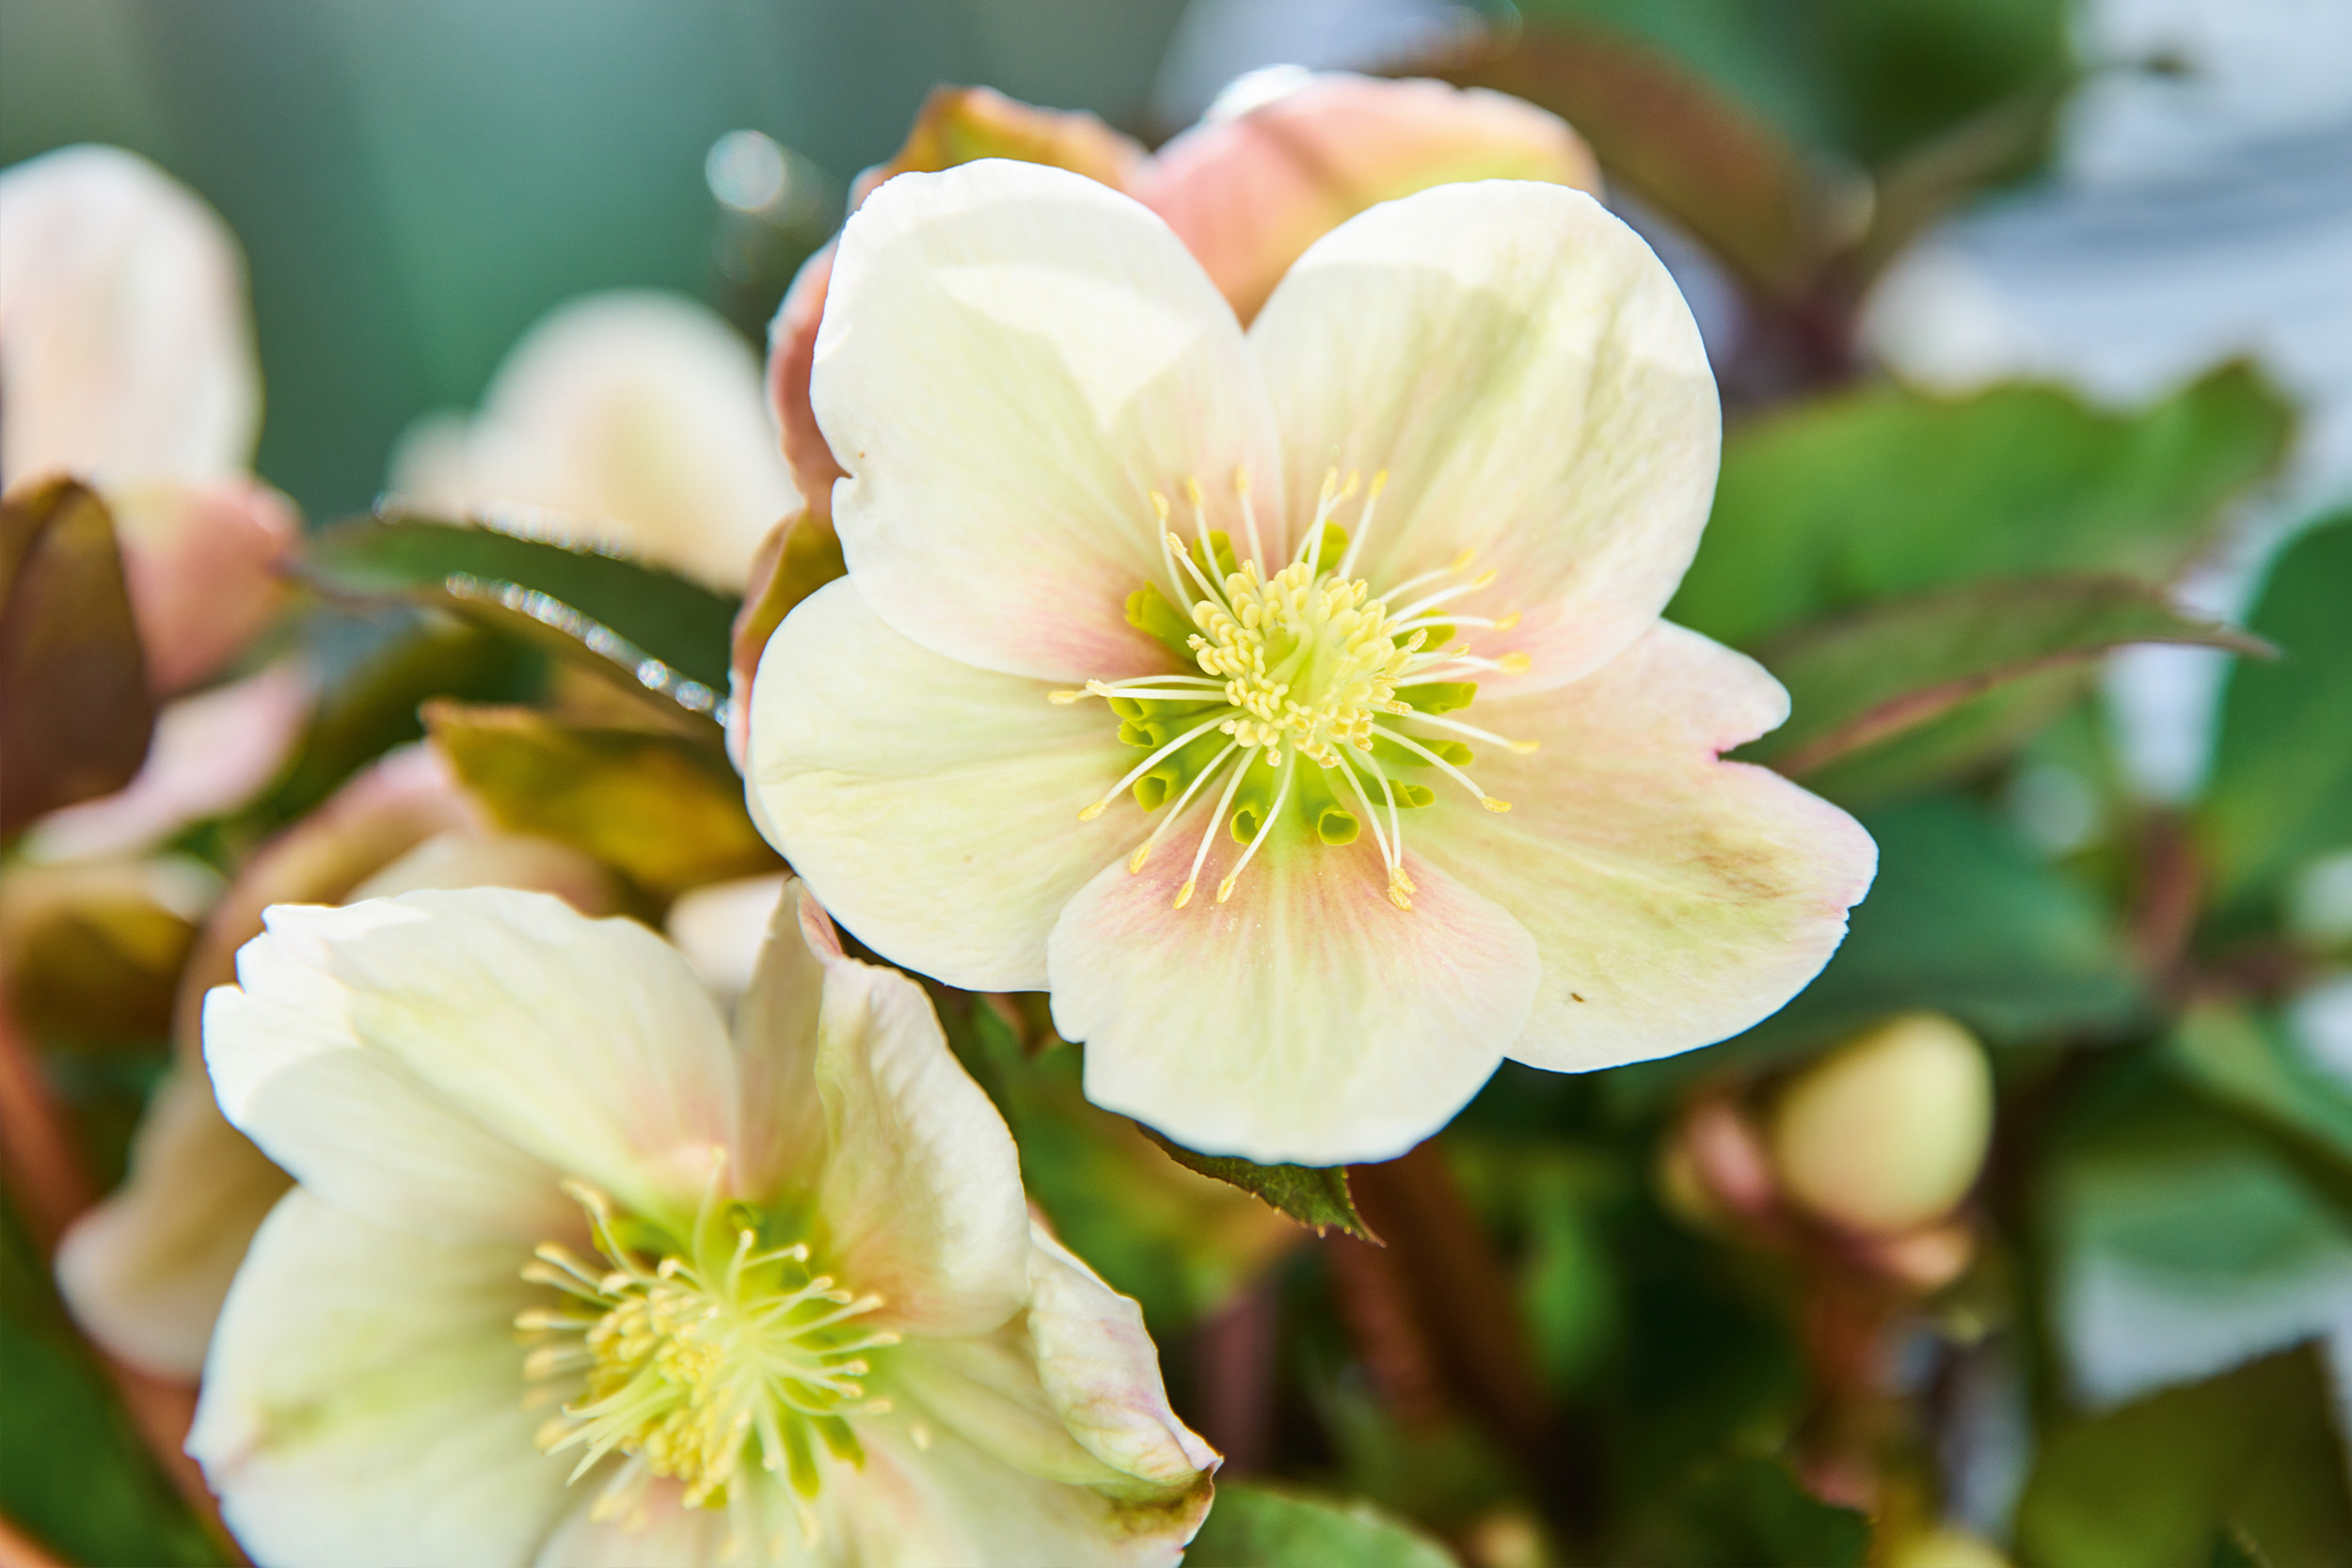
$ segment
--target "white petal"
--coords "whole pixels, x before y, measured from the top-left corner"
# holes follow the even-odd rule
[[[743,1157],[739,1190],[758,1194],[813,1187],[819,1179],[827,1134],[816,1080],[825,960],[841,956],[838,941],[798,880],[787,878],[771,898],[751,980],[736,1009],[733,1031],[740,1086],[739,1147]]]
[[[674,901],[664,919],[664,931],[713,994],[730,1006],[749,991],[758,973],[767,940],[790,879],[782,873],[703,885],[684,893]]]
[[[1510,1055],[1545,1069],[1580,1071],[1667,1054],[1723,1039],[1768,1017],[1814,976],[1843,938],[1847,910],[1866,893],[1875,869],[1876,847],[1851,816],[1763,768],[1716,761],[1716,753],[1772,729],[1787,715],[1786,692],[1755,662],[1688,630],[1662,623],[1600,671],[1575,685],[1473,709],[1479,723],[1542,747],[1531,756],[1481,746],[1473,768],[1481,784],[1513,804],[1508,814],[1429,810],[1420,841],[1426,853],[1516,915],[1534,936],[1543,962],[1543,988]]]
[[[209,1359],[188,1450],[202,1465],[234,1534],[258,1560],[285,1568],[480,1564],[497,1568],[527,1559],[564,1504],[567,1465],[536,1450],[532,1433],[548,1413],[524,1408],[523,1354],[512,1325],[516,1313],[548,1293],[519,1279],[529,1251],[507,1243],[440,1241],[373,1227],[299,1192],[288,1196],[263,1226],[230,1295]]]
[[[986,159],[933,174],[903,174],[879,187],[849,220],[839,242],[812,373],[812,401],[828,443],[850,477],[835,485],[834,514],[852,577],[880,618],[924,646],[983,668],[1072,682],[1166,667],[1168,652],[1125,623],[1124,600],[1147,581],[1166,579],[1152,491],[1183,500],[1183,481],[1193,476],[1227,505],[1237,467],[1248,467],[1263,499],[1279,493],[1272,421],[1232,312],[1167,226],[1137,203],[1085,177],[1036,165]]]
[[[1044,1230],[1033,1225],[1029,1270],[1032,1293],[1026,1313],[993,1335],[943,1341],[914,1341],[894,1355],[887,1371],[892,1399],[918,1405],[933,1430],[950,1432],[1029,1476],[1089,1487],[1124,1501],[1166,1503],[1204,1484],[1219,1456],[1178,1419],[1168,1404],[1156,1354],[1135,1302],[1112,1291]]]
[[[621,547],[723,588],[740,590],[761,539],[799,504],[752,350],[715,312],[683,298],[649,292],[593,295],[561,307],[535,325],[507,355],[475,420],[440,417],[413,426],[394,453],[389,484],[404,499],[425,507],[468,511],[503,506],[535,509],[564,536]]]
[[[1438,1130],[1484,1083],[1524,1024],[1538,978],[1534,943],[1503,909],[1408,854],[1406,867],[1420,887],[1407,912],[1388,901],[1383,863],[1368,839],[1343,849],[1275,837],[1248,867],[1229,903],[1217,903],[1214,892],[1241,851],[1220,825],[1195,895],[1183,911],[1172,907],[1197,839],[1182,832],[1136,876],[1120,863],[1104,871],[1069,904],[1048,944],[1056,1026],[1069,1038],[1086,1041],[1085,1091],[1096,1104],[1126,1114],[1197,1149],[1264,1162],[1323,1165],[1392,1158]]]
[[[133,1145],[131,1176],[103,1203],[77,1222],[63,1239],[55,1262],[59,1288],[79,1324],[111,1354],[163,1377],[192,1383],[199,1375],[222,1302],[256,1229],[288,1188],[289,1178],[223,1119],[203,1075],[176,1069],[156,1091]]]
[[[260,381],[246,303],[246,271],[234,240],[211,209],[140,157],[111,148],[83,145],[32,159],[0,174],[0,362],[8,390],[0,414],[0,475],[9,486],[39,472],[63,468],[104,486],[151,479],[206,481],[230,477],[248,464],[260,423]]]
[[[1116,722],[1096,701],[1055,706],[1046,683],[988,673],[930,652],[882,624],[852,580],[831,583],[789,614],[769,643],[754,686],[750,787],[772,840],[840,922],[882,955],[966,990],[1042,989],[1046,937],[1065,902],[1103,866],[1127,852],[1141,835],[1132,813],[1117,806],[1088,823],[1077,815],[1144,754],[1118,742]]]
[[[1279,286],[1249,333],[1282,428],[1293,510],[1310,509],[1327,467],[1390,475],[1357,568],[1376,592],[1476,550],[1472,571],[1497,570],[1493,588],[1451,602],[1452,613],[1525,617],[1514,631],[1472,635],[1478,653],[1527,652],[1534,671],[1497,683],[1527,690],[1571,681],[1614,656],[1657,617],[1690,562],[1708,511],[1720,448],[1720,408],[1699,333],[1671,277],[1644,243],[1586,193],[1544,182],[1494,181],[1441,186],[1368,210],[1317,241]]]
[[[737,1100],[733,1057],[715,1007],[675,950],[628,920],[592,921],[547,895],[482,887],[459,892],[418,892],[335,910],[281,905],[268,912],[269,931],[239,953],[240,988],[214,991],[205,1017],[206,1055],[226,1114],[307,1185],[381,1222],[540,1227],[554,1197],[548,1171],[581,1177],[645,1216],[680,1222],[693,1212],[716,1149],[732,1142]]]
[[[816,1211],[824,1234],[825,1259],[852,1289],[884,1298],[873,1323],[926,1336],[979,1335],[999,1326],[1017,1310],[1027,1293],[1028,1221],[1015,1146],[998,1111],[951,1054],[927,995],[906,975],[841,957],[827,953],[815,1080],[825,1116],[828,1144]]]
[[[1183,1424],[1168,1404],[1156,1353],[1136,1302],[1117,1292],[1041,1227],[1036,1227],[1030,1263],[1032,1296],[1027,1319],[1039,1379],[1046,1399],[1077,1441],[1103,1463],[1161,1493],[1189,1491],[1221,1462],[1213,1449]]]

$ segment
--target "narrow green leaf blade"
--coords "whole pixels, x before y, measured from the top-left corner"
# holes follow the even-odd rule
[[[1741,755],[1800,777],[1913,730],[1986,692],[2133,642],[2184,643],[2265,654],[2268,645],[2232,628],[2185,615],[2150,586],[2129,578],[2099,576],[2058,576],[2022,580],[1987,582],[1882,602],[1857,613],[1781,637],[1759,657],[1791,693],[1791,721],[1744,750]]]
[[[675,574],[607,552],[474,523],[390,514],[337,524],[315,534],[304,551],[301,569],[307,579],[327,593],[432,604],[548,642],[701,715],[719,715],[726,696],[735,600]]]
[[[1200,1568],[1324,1568],[1343,1563],[1348,1568],[1456,1568],[1454,1556],[1422,1532],[1390,1517],[1367,1501],[1327,1499],[1294,1491],[1244,1482],[1219,1483],[1211,1513],[1184,1557],[1185,1562]]]
[[[1172,1142],[1146,1126],[1140,1130],[1184,1167],[1247,1191],[1299,1224],[1322,1233],[1334,1229],[1376,1245],[1380,1242],[1356,1208],[1344,1166],[1312,1167],[1291,1164],[1265,1165],[1234,1157],[1203,1154]]]

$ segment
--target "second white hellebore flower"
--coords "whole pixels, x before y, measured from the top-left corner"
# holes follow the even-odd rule
[[[206,1007],[206,1056],[225,1114],[298,1180],[258,1234],[222,1310],[190,1442],[239,1540],[264,1564],[1173,1564],[1207,1510],[1216,1455],[1171,1414],[1140,1314],[1030,1220],[1006,1125],[950,1053],[922,990],[903,975],[846,958],[821,910],[790,894],[733,1035],[677,950],[630,921],[589,919],[547,895],[479,889],[407,895],[339,909],[279,906]]]
[[[833,504],[850,572],[792,611],[767,646],[751,698],[751,797],[772,839],[850,930],[894,959],[970,990],[1050,989],[1058,1030],[1085,1042],[1088,1094],[1199,1149],[1318,1164],[1393,1157],[1446,1123],[1506,1055],[1546,1069],[1597,1069],[1712,1043],[1772,1013],[1826,962],[1874,871],[1875,847],[1849,816],[1764,769],[1718,759],[1787,718],[1787,693],[1753,660],[1658,618],[1696,548],[1717,471],[1721,414],[1698,331],[1666,271],[1641,240],[1582,191],[1524,181],[1453,183],[1369,209],[1309,247],[1245,332],[1197,261],[1149,210],[1090,180],[1033,165],[986,161],[885,182],[844,228],[813,362],[812,405],[844,469]]]

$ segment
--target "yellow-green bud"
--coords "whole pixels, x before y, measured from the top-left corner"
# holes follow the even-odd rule
[[[1939,1014],[1899,1016],[1853,1038],[1803,1071],[1784,1091],[1775,1109],[1769,1138],[1774,1166],[1788,1198],[1820,1218],[1851,1229],[1882,1234],[1908,1230],[1944,1215],[1963,1199],[1979,1174],[1990,1136],[1993,1095],[1989,1068],[1978,1040],[1958,1023]]]

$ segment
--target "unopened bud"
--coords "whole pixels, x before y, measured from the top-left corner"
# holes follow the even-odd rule
[[[2010,1560],[1999,1549],[1977,1535],[1957,1529],[1943,1529],[1914,1537],[1895,1547],[1887,1560],[1888,1568],[2011,1568]]]
[[[1769,1133],[1771,1152],[1783,1189],[1791,1200],[1820,1218],[1851,1229],[1883,1235],[1919,1227],[1949,1212],[1964,1197],[1980,1172],[1990,1136],[1993,1097],[1990,1072],[1980,1046],[1965,1029],[1939,1014],[1904,1015],[1862,1034],[1808,1068],[1783,1091]]]

